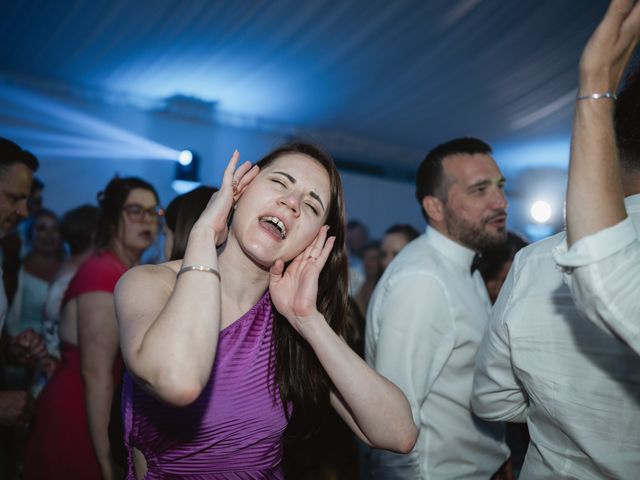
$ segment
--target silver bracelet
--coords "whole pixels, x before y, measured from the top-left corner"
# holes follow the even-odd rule
[[[217,270],[212,267],[205,265],[188,265],[190,266],[185,266],[180,269],[177,274],[177,277],[186,272],[195,271],[204,272],[213,274],[217,277],[220,282],[221,280],[221,276],[218,270]]]
[[[606,99],[617,100],[617,95],[614,93],[609,92],[605,92],[603,93],[595,93],[587,95],[579,96],[575,97],[577,101],[584,100],[592,99],[596,100],[601,99]]]

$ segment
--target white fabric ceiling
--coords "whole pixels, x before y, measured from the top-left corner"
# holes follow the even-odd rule
[[[122,0],[3,1],[0,13],[0,75],[16,83],[63,86],[73,91],[105,96],[119,95],[153,103],[178,95],[197,98],[214,106],[218,114],[269,122],[295,131],[312,132],[330,145],[342,142],[348,155],[350,144],[354,159],[375,163],[390,160],[411,169],[431,146],[455,136],[474,135],[496,143],[555,138],[569,134],[579,55],[586,40],[607,7],[607,0],[433,0],[301,1]]]

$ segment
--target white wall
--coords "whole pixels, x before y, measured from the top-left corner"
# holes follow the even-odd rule
[[[116,173],[122,176],[139,176],[151,182],[158,191],[163,205],[167,205],[176,194],[171,188],[176,162],[167,159],[170,153],[187,148],[197,152],[201,159],[201,182],[217,186],[230,155],[236,147],[244,159],[257,160],[274,147],[290,139],[290,131],[276,126],[268,129],[217,123],[141,107],[119,101],[73,96],[58,92],[47,92],[0,83],[0,135],[10,138],[36,154],[42,162],[38,175],[46,184],[44,195],[45,205],[60,214],[82,203],[95,203],[96,195]],[[496,156],[508,180],[507,188],[510,194],[509,227],[521,233],[527,233],[529,205],[540,186],[544,186],[544,198],[553,201],[556,211],[555,229],[561,228],[568,140],[564,138],[546,142],[496,146]],[[359,219],[368,226],[372,238],[380,238],[388,227],[396,223],[408,223],[423,231],[425,223],[415,200],[413,183],[380,178],[347,171],[342,171],[348,219]],[[535,164],[536,169],[530,170],[525,167]],[[341,159],[350,160],[342,154]]]
[[[240,151],[243,159],[257,160],[272,148],[287,140],[288,135],[214,123],[136,107],[130,104],[112,103],[29,90],[26,95],[0,87],[0,135],[9,137],[38,156],[42,165],[37,174],[45,183],[44,204],[60,214],[82,203],[95,203],[96,195],[116,173],[121,176],[139,176],[154,184],[164,206],[177,194],[171,188],[175,166],[174,161],[133,158],[144,156],[146,142],[150,141],[177,150],[187,148],[198,153],[201,159],[201,182],[217,186],[227,161],[235,147]],[[361,220],[369,227],[372,237],[380,237],[386,228],[395,223],[411,223],[422,231],[424,223],[413,195],[413,185],[343,171],[342,176],[344,184],[348,218]],[[74,140],[100,142],[104,147],[82,150],[74,149]],[[58,145],[63,136],[69,143],[68,155],[61,154]],[[112,146],[109,139],[118,136],[131,137],[124,144],[117,138]]]
[[[217,185],[228,160],[235,148],[239,149],[243,158],[253,160],[284,140],[281,136],[194,121],[156,112],[146,112],[127,106],[107,106],[98,104],[83,106],[83,113],[177,150],[188,148],[198,153],[201,159],[200,178],[203,183]],[[174,176],[175,162],[166,160],[101,158],[101,152],[96,152],[92,158],[49,158],[45,149],[40,153],[37,147],[32,149],[42,162],[38,175],[45,183],[45,204],[59,213],[84,202],[94,202],[96,192],[102,189],[114,174],[122,176],[137,175],[151,182],[158,191],[162,202],[165,206],[176,194],[170,186]],[[21,143],[25,148],[31,149],[28,143]]]
[[[397,181],[392,181],[374,177],[360,175],[348,172],[341,172],[345,194],[345,202],[347,206],[348,220],[357,219],[363,222],[369,229],[370,237],[380,239],[387,228],[396,223],[407,223],[412,225],[422,232],[425,227],[425,223],[414,195],[415,187],[412,183]]]

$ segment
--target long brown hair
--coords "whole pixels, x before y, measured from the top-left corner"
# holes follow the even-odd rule
[[[280,393],[285,409],[288,415],[287,403],[291,402],[293,409],[291,427],[293,431],[307,432],[321,417],[321,413],[327,410],[329,403],[329,391],[331,382],[312,349],[283,316],[276,311],[273,329],[272,360],[275,381]],[[341,180],[334,162],[328,154],[316,146],[306,143],[293,143],[279,146],[256,164],[262,169],[281,156],[296,153],[305,155],[319,162],[328,172],[330,183],[330,198],[326,223],[329,227],[329,235],[336,237],[333,248],[319,278],[317,302],[318,309],[324,316],[329,325],[337,334],[342,335],[345,327],[345,317],[348,299],[348,281],[347,258],[345,247],[345,214],[343,192]]]

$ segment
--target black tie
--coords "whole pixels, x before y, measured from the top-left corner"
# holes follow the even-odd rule
[[[482,260],[482,256],[478,253],[477,252],[474,256],[470,269],[470,273],[473,275],[474,272],[482,267],[483,262]]]

